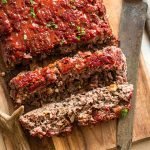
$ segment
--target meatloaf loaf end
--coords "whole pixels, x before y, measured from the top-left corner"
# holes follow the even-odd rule
[[[43,102],[47,101],[48,102],[54,98],[56,102],[56,97],[60,96],[60,100],[62,97],[59,95],[64,95],[68,93],[70,94],[79,88],[79,89],[86,85],[85,82],[89,83],[89,80],[94,78],[94,76],[98,76],[99,83],[98,87],[106,86],[114,82],[121,83],[126,82],[126,60],[124,55],[120,49],[112,46],[113,47],[107,47],[102,50],[99,50],[93,53],[89,52],[80,52],[73,57],[67,57],[57,61],[53,64],[51,64],[44,68],[36,69],[35,71],[23,72],[13,78],[10,82],[10,86],[11,90],[10,94],[15,103],[19,104],[18,105],[33,101],[39,101],[39,98]]]
[[[113,35],[108,20],[106,16],[106,11],[104,6],[102,0],[38,0],[31,1],[27,0],[17,0],[13,1],[11,0],[4,3],[0,0],[0,35],[1,39],[0,43],[3,56],[5,62],[7,66],[11,67],[18,63],[27,62],[37,55],[41,57],[48,55],[59,53],[64,54],[69,53],[76,50],[82,45],[95,44],[117,45],[117,40]]]
[[[114,84],[107,87],[99,88],[81,94],[73,95],[70,97],[65,99],[61,102],[48,104],[40,108],[27,113],[20,117],[20,121],[23,127],[28,130],[32,136],[37,136],[42,137],[46,136],[50,137],[54,135],[57,135],[64,132],[69,132],[71,131],[74,124],[76,123],[79,125],[86,126],[84,125],[94,124],[98,122],[105,121],[117,118],[119,117],[122,111],[127,112],[130,107],[130,100],[132,95],[133,87],[133,86],[127,83],[120,85]]]

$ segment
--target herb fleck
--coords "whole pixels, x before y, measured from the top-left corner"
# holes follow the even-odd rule
[[[77,40],[80,41],[81,37],[80,36],[76,36]]]
[[[30,11],[31,16],[34,18],[36,17],[36,15],[33,8],[31,8]]]
[[[35,4],[34,3],[34,0],[30,0],[31,5]]]
[[[77,25],[78,35],[81,36],[85,35],[85,28],[78,26]]]
[[[77,38],[76,36],[77,40],[80,40],[83,35],[85,35],[85,29],[83,27],[77,26],[77,32],[78,30],[77,34]]]
[[[122,118],[126,117],[128,113],[128,109],[124,108],[126,109],[122,109],[121,112],[121,116]]]
[[[2,4],[7,4],[8,1],[6,0],[2,0]]]
[[[57,29],[58,27],[58,25],[53,22],[49,22],[48,24],[47,22],[47,26],[48,28]]]

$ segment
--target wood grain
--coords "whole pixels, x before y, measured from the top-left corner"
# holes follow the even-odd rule
[[[104,150],[114,148],[116,144],[116,122],[117,121],[113,120],[108,122],[98,124],[94,126],[82,127],[75,127],[72,134],[67,135],[59,137],[55,137],[51,138],[41,139],[30,137],[27,133],[26,136],[32,150],[49,150],[54,149],[54,145],[56,150]],[[136,98],[137,98],[135,112],[134,126],[133,137],[133,141],[140,140],[144,138],[150,137],[149,121],[150,119],[150,104],[148,100],[150,94],[150,88],[147,82],[150,80],[144,67],[143,61],[141,61],[139,70],[138,86]],[[120,18],[122,9],[122,0],[104,0],[111,25],[114,33],[117,37],[119,33]],[[3,80],[0,85],[0,108],[3,112],[8,112],[6,113],[12,112],[13,108],[8,96],[8,90]],[[0,150],[11,150],[11,145],[8,137],[1,132],[0,133]],[[129,72],[133,73],[132,71],[133,67],[129,63]],[[128,57],[129,54],[127,53],[126,49],[129,51],[130,50],[124,47],[124,51]],[[124,131],[128,130],[128,126],[125,126]],[[137,40],[131,42],[135,43],[140,42]],[[136,32],[137,28],[130,33]],[[128,36],[124,39],[124,40],[128,40]],[[135,78],[135,73],[131,76]],[[129,120],[124,120],[126,123]],[[139,52],[139,47],[137,49]],[[132,60],[131,63],[134,64]],[[134,51],[131,53],[134,54]],[[4,85],[3,88],[1,85]],[[0,66],[1,68],[1,63]],[[6,99],[7,96],[7,101]]]
[[[137,141],[145,138],[149,138],[150,136],[150,76],[149,72],[146,67],[146,65],[144,61],[142,54],[140,56],[140,60],[138,72],[137,90],[136,101],[135,113],[134,122],[133,139],[133,141]]]
[[[122,10],[123,0],[114,0],[116,1],[112,0],[103,0],[106,7],[107,14],[111,27],[113,31],[113,34],[118,37],[119,35],[119,30],[121,15]]]
[[[55,147],[57,150],[61,149],[62,150],[67,150],[65,149],[72,150],[102,150],[110,148],[115,146],[115,131],[116,127],[115,125],[115,121],[109,121],[111,122],[102,123],[94,126],[82,127],[76,127],[73,132],[73,133],[67,136],[63,137],[54,137],[53,139]]]

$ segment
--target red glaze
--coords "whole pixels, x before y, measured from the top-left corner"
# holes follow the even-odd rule
[[[118,52],[118,51],[122,51],[118,48],[114,47],[107,47],[101,51],[97,51],[93,53],[89,52],[80,52],[75,56],[71,58],[72,57],[66,57],[62,59],[55,62],[55,63],[43,68],[34,70],[35,71],[23,72],[21,73],[15,77],[10,81],[10,85],[13,90],[15,88],[17,93],[23,94],[22,91],[26,92],[31,93],[38,90],[39,88],[41,89],[46,87],[51,84],[56,83],[60,81],[66,82],[70,76],[68,75],[72,74],[79,75],[85,72],[83,71],[86,70],[92,70],[92,72],[98,72],[96,71],[105,69],[106,70],[117,69],[124,64],[123,60],[120,59],[121,58],[123,59],[123,54]],[[109,48],[109,54],[105,53],[107,52]],[[14,96],[13,99],[17,99]],[[74,78],[76,77],[72,77],[70,78]]]
[[[33,4],[31,4],[30,0],[10,0],[4,5],[0,0],[0,36],[3,36],[2,48],[4,55],[5,62],[9,65],[13,65],[32,58],[38,54],[51,54],[53,48],[57,45],[61,46],[64,45],[68,45],[74,43],[79,43],[83,42],[86,43],[91,40],[98,38],[102,43],[108,39],[113,36],[108,22],[105,16],[106,11],[104,6],[101,1],[93,0],[60,0],[56,1],[52,0],[33,0]]]

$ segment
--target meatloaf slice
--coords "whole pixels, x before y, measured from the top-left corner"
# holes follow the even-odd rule
[[[64,132],[69,132],[71,131],[74,124],[75,122],[79,125],[86,126],[84,125],[94,124],[98,122],[110,120],[119,117],[122,111],[127,112],[130,107],[130,100],[132,95],[133,87],[133,86],[127,83],[120,85],[118,85],[114,84],[107,87],[99,88],[81,94],[73,95],[70,97],[65,99],[61,102],[48,104],[41,108],[31,111],[20,117],[20,121],[23,127],[28,130],[32,136],[37,136],[42,137],[46,136],[51,137],[49,136],[57,135]]]
[[[98,86],[105,86],[110,84],[114,82],[121,83],[126,82],[126,60],[124,55],[120,49],[112,46],[113,47],[107,47],[102,50],[98,50],[92,54],[90,51],[86,52],[80,52],[73,57],[67,57],[57,61],[49,66],[42,68],[34,70],[36,71],[23,72],[15,77],[10,81],[11,95],[12,99],[18,104],[24,104],[28,102],[34,101],[50,102],[54,97],[54,100],[61,99],[63,95],[68,93],[72,94],[73,90],[77,90],[86,85],[85,82],[89,83],[95,76],[98,76],[99,80]]]
[[[76,49],[82,45],[95,44],[104,44],[117,45],[117,41],[113,35],[108,21],[106,15],[106,11],[104,6],[102,0],[52,0],[36,0],[32,1],[26,0],[17,0],[13,1],[12,0],[4,2],[0,0],[0,28],[1,44],[1,48],[4,60],[7,66],[13,66],[16,64],[23,62],[27,62],[35,56],[42,56],[61,53],[62,54],[69,53]]]

